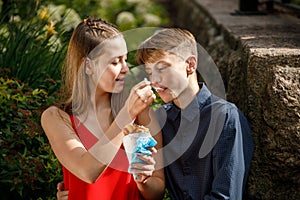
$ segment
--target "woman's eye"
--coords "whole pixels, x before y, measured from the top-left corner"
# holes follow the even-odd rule
[[[114,65],[116,65],[120,62],[118,61],[113,61],[112,64]]]

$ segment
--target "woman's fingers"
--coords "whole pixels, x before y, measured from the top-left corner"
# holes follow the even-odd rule
[[[156,97],[153,91],[152,92],[151,82],[147,80],[147,78],[146,77],[143,81],[138,84],[137,83],[137,88],[135,88],[135,91],[136,93],[143,102],[148,103],[146,102],[151,101],[152,104],[153,99],[154,101]]]
[[[142,112],[154,101],[156,97],[152,90],[150,83],[148,80],[144,80],[139,83],[132,88],[129,98],[127,100],[127,107],[129,114],[133,120],[134,119],[135,119],[137,115],[138,115]]]
[[[151,82],[146,79],[144,79],[144,80],[135,85],[132,89],[135,90],[143,88],[146,86],[150,86],[151,84]]]
[[[151,88],[151,86],[145,86],[145,87],[137,89],[135,91],[139,98],[145,103],[148,103],[146,102],[150,101],[152,102],[156,97]]]

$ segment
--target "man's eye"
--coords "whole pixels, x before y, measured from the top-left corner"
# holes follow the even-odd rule
[[[163,67],[159,67],[158,70],[161,71],[165,70],[167,67],[165,66],[161,66]]]

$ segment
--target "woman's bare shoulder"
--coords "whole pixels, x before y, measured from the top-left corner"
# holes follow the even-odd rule
[[[51,106],[48,108],[42,113],[41,120],[42,124],[44,122],[48,122],[54,120],[63,120],[61,119],[67,120],[69,119],[69,115],[67,113],[56,106]]]

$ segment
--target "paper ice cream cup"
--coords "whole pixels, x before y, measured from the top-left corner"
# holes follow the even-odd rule
[[[140,138],[144,137],[147,138],[152,136],[148,134],[150,133],[138,132],[140,133],[132,133],[127,135],[123,137],[123,144],[128,160],[131,165],[132,161],[134,150],[137,144],[137,140]]]
[[[139,132],[137,133],[132,133],[127,135],[123,137],[123,144],[126,154],[127,157],[130,165],[132,164],[134,155],[136,153],[135,150],[135,149],[137,145],[137,140],[140,139],[144,139],[142,138],[148,139],[146,138],[152,137],[149,133]],[[140,180],[142,177],[138,175],[134,174],[133,175],[135,180]],[[130,170],[129,171],[131,174]]]

